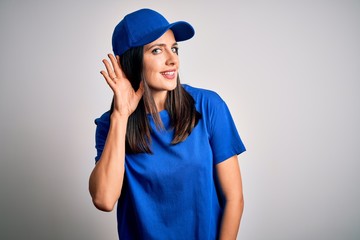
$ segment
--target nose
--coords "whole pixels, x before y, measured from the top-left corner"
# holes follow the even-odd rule
[[[172,49],[168,49],[170,50],[167,50],[166,61],[166,65],[168,65],[173,66],[178,64],[178,57],[177,53],[173,52]]]

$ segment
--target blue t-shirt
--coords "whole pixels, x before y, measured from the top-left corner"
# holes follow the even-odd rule
[[[148,116],[151,128],[151,149],[154,154],[127,154],[125,158],[125,173],[122,191],[117,206],[118,231],[120,239],[144,239],[149,240],[154,239],[158,240],[165,239],[197,239],[201,240],[216,239],[219,233],[220,223],[223,209],[217,189],[214,175],[215,165],[235,155],[242,153],[245,149],[230,113],[224,101],[214,92],[183,85],[185,89],[194,98],[197,111],[201,114],[201,118],[196,126],[186,140],[175,145],[171,144],[174,130],[170,130],[170,118],[168,113],[165,109],[159,113],[166,130],[157,130],[151,116]],[[99,160],[103,150],[110,123],[110,113],[106,112],[99,118],[94,121],[97,125],[96,134],[96,141],[97,155],[95,159]]]

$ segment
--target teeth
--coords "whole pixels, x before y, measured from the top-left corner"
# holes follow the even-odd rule
[[[161,74],[166,75],[170,75],[171,76],[175,74],[175,72],[173,71],[171,72],[165,72]]]

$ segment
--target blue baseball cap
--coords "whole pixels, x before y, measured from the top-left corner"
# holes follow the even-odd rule
[[[133,47],[143,46],[154,41],[163,35],[166,31],[170,29],[172,30],[176,41],[182,41],[190,39],[194,36],[195,32],[192,26],[188,23],[184,21],[178,21],[170,24],[160,13],[150,9],[140,9],[125,16],[118,24],[115,28],[113,33],[112,40],[113,51],[115,55],[121,55],[129,49]]]

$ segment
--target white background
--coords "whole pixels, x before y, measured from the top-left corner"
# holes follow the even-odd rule
[[[86,0],[39,1],[1,0],[0,5],[0,176],[0,239],[117,239],[115,212],[103,213],[93,207],[87,188],[89,174],[94,166],[94,120],[110,107],[112,94],[99,72],[103,67],[101,61],[111,50],[111,36],[113,29],[125,14],[143,7],[150,7],[162,13],[169,21],[186,20],[194,26],[197,35],[189,41],[180,43],[181,77],[183,83],[217,91],[228,104],[248,152],[239,156],[243,176],[245,208],[238,240],[360,239],[360,190],[359,186],[360,152],[360,1],[341,0],[283,1],[279,0],[167,1],[158,0],[104,1]]]

